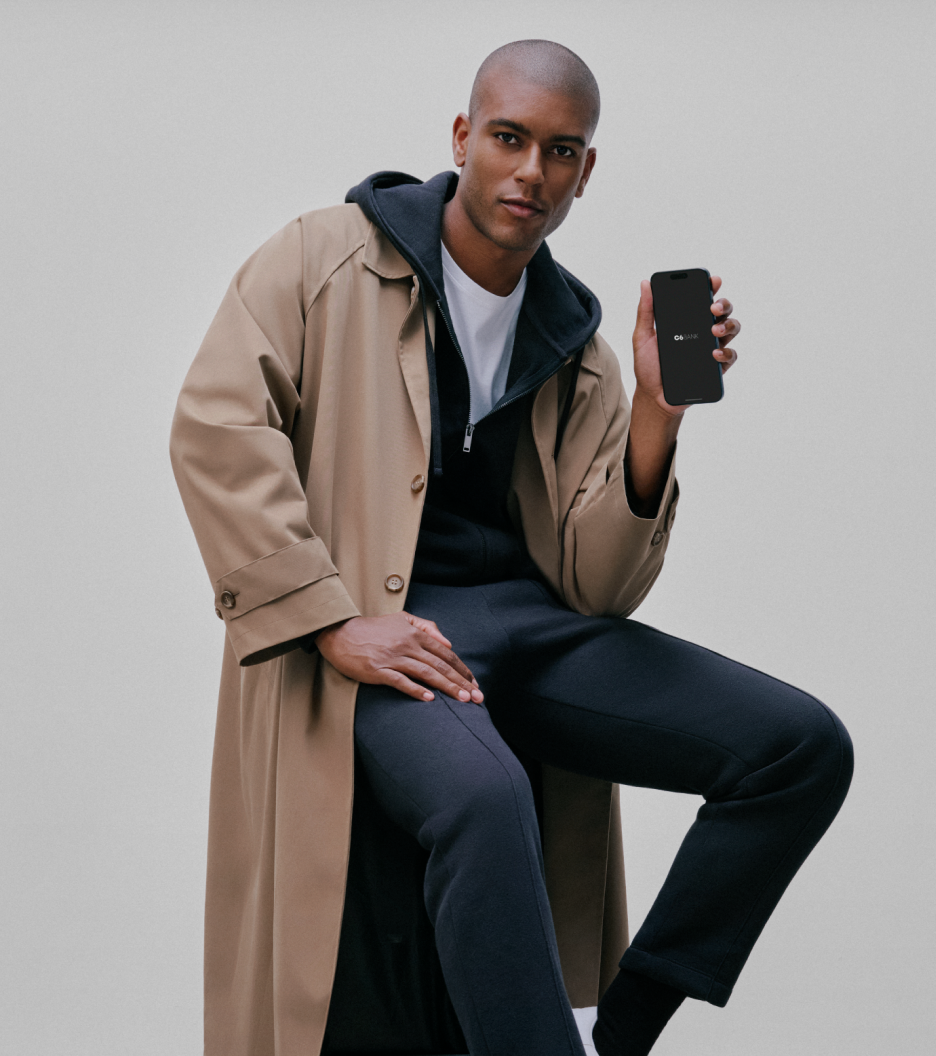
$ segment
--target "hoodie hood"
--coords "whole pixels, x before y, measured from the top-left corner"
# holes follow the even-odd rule
[[[401,172],[385,171],[370,176],[348,192],[345,202],[357,204],[368,219],[382,231],[415,271],[451,323],[444,287],[441,253],[441,225],[444,206],[454,196],[458,181],[458,173],[444,172],[425,182]],[[544,241],[527,266],[527,287],[523,309],[539,338],[559,359],[564,359],[581,351],[597,330],[601,319],[601,309],[597,298],[587,287],[554,261],[548,247]]]

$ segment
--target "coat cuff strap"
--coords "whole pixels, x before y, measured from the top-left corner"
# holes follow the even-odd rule
[[[328,625],[360,615],[342,582],[322,540],[312,536],[240,567],[215,582],[215,603],[217,612],[225,621],[231,645],[240,664],[246,666],[262,662],[299,646],[302,638]]]

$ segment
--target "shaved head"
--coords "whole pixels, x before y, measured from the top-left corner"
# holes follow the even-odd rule
[[[459,113],[452,124],[452,160],[461,171],[453,197],[444,207],[443,242],[459,265],[475,282],[501,297],[509,294],[543,241],[564,221],[575,199],[583,195],[598,155],[590,142],[599,117],[599,91],[593,74],[580,58],[564,46],[546,40],[521,40],[502,46],[486,58],[477,73],[470,97],[469,113]]]
[[[600,110],[600,98],[597,82],[589,67],[571,50],[555,42],[531,39],[511,42],[492,52],[481,65],[474,80],[469,103],[469,118],[473,123],[483,107],[488,87],[494,77],[504,76],[519,79],[538,86],[548,91],[560,93],[581,102],[586,109],[588,129],[593,132],[597,124]]]

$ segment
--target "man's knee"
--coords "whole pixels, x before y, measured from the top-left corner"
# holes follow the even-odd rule
[[[853,760],[852,742],[844,726],[835,714],[815,698],[808,697],[809,706],[805,708],[805,717],[801,722],[801,742],[799,748],[804,763],[816,776],[819,781],[837,781],[845,770],[850,776]]]
[[[813,724],[814,728],[810,734],[809,743],[815,768],[820,776],[819,786],[826,785],[842,801],[850,784],[854,766],[854,749],[850,735],[841,720],[828,707],[814,700],[815,715]]]
[[[851,739],[844,725],[832,711],[815,698],[788,686],[785,705],[769,722],[768,733],[769,747],[762,767],[750,775],[745,782],[747,792],[767,792],[781,789],[819,801],[831,794],[843,800],[851,779],[854,757]]]

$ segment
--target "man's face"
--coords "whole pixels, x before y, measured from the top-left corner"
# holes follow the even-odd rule
[[[491,75],[473,124],[463,113],[455,121],[453,146],[456,165],[463,167],[458,189],[462,206],[475,227],[501,249],[531,252],[564,221],[575,197],[581,197],[595,161],[595,150],[586,146],[591,135],[589,106],[583,101],[503,73]]]

